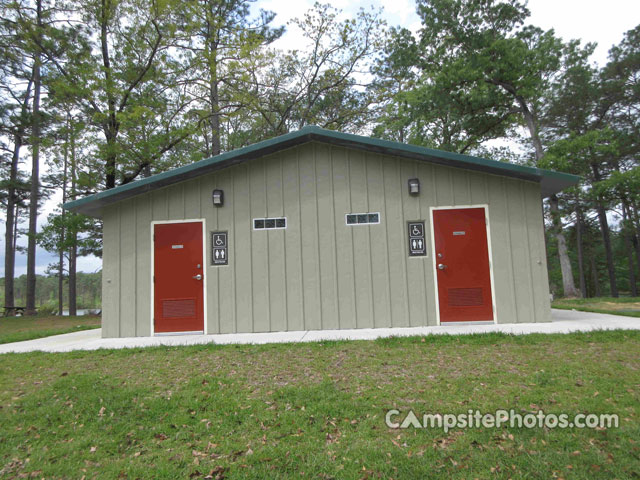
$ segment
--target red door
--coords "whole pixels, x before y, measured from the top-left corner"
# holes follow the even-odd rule
[[[154,329],[155,333],[170,332],[179,332],[204,331],[203,286],[204,267],[203,256],[203,227],[201,222],[158,224],[154,225]]]
[[[434,242],[436,255],[438,297],[441,322],[472,321],[494,321],[485,213],[485,208],[461,208],[459,209],[445,209],[433,211]]]

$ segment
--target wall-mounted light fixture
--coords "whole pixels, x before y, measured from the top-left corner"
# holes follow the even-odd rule
[[[408,184],[409,192],[410,195],[415,196],[419,194],[420,190],[420,186],[419,179],[417,178],[413,178],[408,180]]]
[[[223,205],[224,201],[224,195],[222,190],[221,190],[215,189],[212,194],[213,202],[214,206],[219,207]]]

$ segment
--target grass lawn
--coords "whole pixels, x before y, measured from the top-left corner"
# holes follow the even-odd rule
[[[610,297],[596,297],[598,298],[576,299],[562,299],[555,300],[552,304],[552,308],[567,309],[573,309],[582,311],[629,316],[640,317],[640,297],[622,297],[618,298]]]
[[[640,467],[640,331],[613,331],[554,335],[511,336],[500,334],[398,338],[364,341],[252,346],[198,346],[86,352],[9,354],[0,356],[0,478],[219,478],[407,479],[428,478],[637,478]],[[384,424],[385,411],[394,407],[405,413],[412,408],[420,418],[425,413],[466,413],[470,408],[486,412],[512,408],[524,414],[529,412],[619,414],[620,428],[590,429],[552,429],[498,428],[465,430],[391,429]]]
[[[84,316],[37,316],[7,317],[0,317],[0,344],[15,342],[45,337],[53,335],[68,333],[76,331],[96,328],[100,328],[100,316]]]

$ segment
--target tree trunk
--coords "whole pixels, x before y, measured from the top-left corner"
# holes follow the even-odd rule
[[[610,293],[612,297],[618,297],[619,295],[615,273],[615,269],[611,245],[610,230],[606,214],[606,210],[600,201],[598,201],[596,207],[604,245],[610,286]]]
[[[623,198],[623,207],[622,211],[623,215],[622,224],[622,233],[624,238],[625,248],[627,255],[629,274],[630,294],[634,297],[638,296],[638,290],[636,280],[636,266],[634,260],[634,252],[632,238],[633,232],[632,223],[629,219],[629,210],[626,202]]]
[[[64,257],[65,225],[65,211],[63,207],[61,214],[62,221],[61,224],[59,257],[58,286],[58,315],[63,316],[64,298]],[[70,125],[69,116],[67,113],[66,130],[63,158],[62,196],[62,204],[66,203],[67,195],[67,181],[68,159],[69,131]]]
[[[636,209],[630,206],[629,209],[630,215],[633,219],[632,223],[633,225],[633,229],[632,242],[635,250],[636,258],[636,264],[638,267],[637,273],[640,275],[640,222],[638,222],[638,214]]]
[[[210,99],[212,107],[212,113],[210,121],[212,139],[211,146],[211,155],[214,156],[221,154],[220,118],[219,107],[219,100],[217,80],[216,79],[214,84],[213,82],[210,89]],[[211,81],[214,82],[213,76]]]
[[[636,277],[636,280],[640,274],[640,243],[636,234],[632,232],[630,235],[631,242],[633,250],[635,253]]]
[[[566,297],[578,297],[579,293],[575,286],[572,268],[566,244],[566,239],[563,232],[561,219],[559,215],[559,201],[557,196],[553,195],[550,199],[550,204],[553,226],[553,232],[558,244],[558,256],[561,269],[563,284],[563,295]],[[544,155],[544,150],[538,132],[536,118],[529,108],[524,98],[518,95],[513,95],[519,105],[528,128],[535,152],[536,164],[540,161]],[[509,92],[513,94],[516,92]]]
[[[638,210],[635,205],[631,210],[633,216],[635,229],[636,237],[640,239],[640,218],[638,214]],[[638,253],[640,254],[640,250]]]
[[[540,161],[544,155],[543,147],[538,133],[537,126],[534,115],[532,113],[529,109],[526,103],[522,97],[515,97],[519,104],[530,134],[531,139],[534,147],[536,159],[536,164]]]
[[[41,56],[39,52],[35,54],[34,65],[34,84],[32,140],[32,164],[30,197],[29,216],[28,242],[27,251],[27,281],[26,304],[25,314],[32,315],[36,314],[35,305],[36,275],[36,240],[38,211],[39,189],[39,157],[41,128],[40,107],[41,80],[40,73]],[[36,7],[37,22],[38,36],[41,30],[42,3],[41,0],[36,0]]]
[[[116,140],[119,128],[119,124],[117,118],[117,111],[115,93],[115,86],[113,81],[111,68],[108,38],[110,17],[112,6],[110,0],[102,0],[101,4],[100,31],[101,51],[102,59],[108,110],[107,117],[103,126],[103,130],[107,146],[105,166],[105,185],[107,190],[116,187],[117,154],[116,147],[117,149]]]
[[[69,316],[77,316],[77,276],[76,272],[77,266],[77,248],[75,244],[71,248],[70,253],[68,270],[69,268]]]
[[[601,230],[605,251],[610,287],[610,293],[612,297],[619,297],[616,279],[610,236],[610,230],[606,214],[606,210],[602,202],[599,198],[596,203],[596,209]],[[594,176],[594,180],[598,182],[602,180],[602,178],[597,164],[593,163],[591,165]]]
[[[638,290],[636,280],[636,269],[634,260],[633,255],[633,249],[631,240],[628,232],[624,232],[625,250],[626,248],[628,262],[630,290],[631,296],[636,297],[638,296]]]
[[[116,153],[111,151],[115,148],[115,140],[113,139],[107,138],[107,146],[108,152],[106,156],[105,169],[105,185],[106,189],[115,188],[116,184],[116,168],[117,158]]]
[[[16,189],[20,151],[22,146],[25,127],[24,122],[28,109],[34,72],[33,73],[27,85],[24,98],[21,107],[21,120],[16,130],[14,137],[14,149],[12,156],[8,189],[7,194],[6,224],[5,237],[5,281],[4,292],[5,306],[15,306],[14,280],[15,272],[15,257],[18,219],[17,212],[18,206],[17,202]],[[13,311],[6,314],[12,315]]]
[[[208,62],[209,78],[209,101],[211,110],[209,123],[211,132],[211,148],[209,153],[212,157],[220,154],[221,150],[220,119],[218,80],[217,57],[218,41],[217,37],[218,31],[216,27],[212,22],[217,22],[217,19],[210,19],[208,13],[206,25],[205,38],[206,47],[205,54]]]
[[[18,169],[19,153],[22,143],[22,137],[16,133],[10,173],[10,179],[8,188],[6,218],[5,243],[5,281],[4,292],[5,306],[15,307],[14,291],[15,259],[15,247],[14,230],[17,223],[17,219],[15,214],[17,198],[15,185],[17,181],[17,173]],[[6,315],[13,315],[13,311],[6,311]]]
[[[14,223],[14,227],[13,242],[12,251],[15,256],[15,253],[17,249],[18,227],[20,216],[20,207],[19,203],[16,203],[15,208]]]
[[[58,263],[59,261],[58,269],[59,267],[58,276],[58,316],[63,316],[64,292],[63,270],[64,266],[64,254],[63,250],[59,250],[59,256]]]
[[[566,297],[578,297],[579,293],[575,286],[572,270],[565,237],[562,231],[562,226],[559,211],[557,195],[552,195],[549,200],[552,223],[552,232],[557,242],[558,254],[560,262],[563,284],[563,295]]]
[[[636,264],[638,268],[637,271],[640,275],[640,243],[638,237],[635,233],[636,232],[631,232],[631,237],[632,245],[633,245],[636,256]]]
[[[580,208],[579,204],[576,208],[576,228],[577,250],[579,277],[580,291],[583,299],[587,297],[586,282],[584,268],[584,257],[582,235],[582,226],[583,222],[581,206]]]
[[[591,271],[592,275],[592,279],[594,283],[594,296],[597,297],[601,297],[601,291],[599,283],[598,275],[597,266],[595,258],[595,254],[590,256]]]
[[[68,268],[69,276],[68,281],[69,295],[69,316],[77,316],[77,277],[76,272],[77,260],[77,233],[74,227],[69,233],[71,246],[69,254],[69,263]],[[72,131],[70,141],[71,154],[70,157],[70,171],[71,189],[70,194],[71,200],[75,200],[76,196],[76,162],[75,139],[75,131]]]

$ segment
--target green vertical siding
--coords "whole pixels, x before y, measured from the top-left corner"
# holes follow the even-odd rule
[[[145,195],[135,199],[136,222],[135,231],[136,239],[135,237],[136,259],[135,265],[136,271],[136,285],[134,291],[136,298],[135,320],[137,336],[146,336],[150,335],[151,329],[150,323],[151,309],[151,288],[152,284],[150,280],[151,272],[151,256],[149,250],[149,242],[148,238],[151,233],[152,210],[151,203],[151,195]]]
[[[387,327],[391,325],[391,318],[389,281],[374,281],[378,279],[385,279],[389,277],[388,245],[386,233],[386,222],[381,229],[374,227],[361,227],[367,229],[369,234],[369,243],[371,251],[370,261],[371,265],[371,275],[374,280],[372,284],[373,310],[373,327]],[[367,162],[368,194],[369,212],[379,212],[384,223],[387,219],[384,213],[385,207],[385,196],[379,192],[384,192],[384,174],[383,170],[384,160],[382,156],[376,155],[370,155]],[[336,228],[344,228],[344,215],[341,215],[341,221]]]
[[[302,290],[304,309],[304,327],[310,329],[322,329],[322,313],[320,275],[318,232],[317,184],[316,173],[316,155],[315,148],[313,144],[298,152],[298,165],[300,188],[299,194],[300,210],[300,229],[302,265]],[[264,232],[256,231],[253,236],[258,238],[264,235]]]
[[[300,225],[301,221],[300,188],[298,162],[298,150],[290,150],[282,153],[281,159],[282,189],[282,202],[285,207],[283,211],[288,223],[286,234],[282,240],[287,254],[284,260],[286,297],[286,317],[284,322],[287,330],[302,330],[304,326],[304,301],[302,277],[302,255],[301,251],[302,237]]]
[[[364,226],[355,226],[345,227],[344,223],[337,228],[346,228],[352,231],[352,244],[355,284],[356,319],[354,327],[359,328],[370,328],[374,326],[373,319],[373,297],[372,293],[373,281],[371,274],[371,255],[370,250],[371,240],[370,236],[371,230],[380,230],[380,225]],[[348,150],[348,158],[350,185],[350,199],[351,211],[355,213],[369,212],[366,154],[361,151]]]
[[[523,190],[525,207],[524,212],[526,218],[528,237],[528,242],[530,250],[530,264],[531,280],[533,287],[531,291],[533,298],[533,307],[535,314],[535,321],[551,321],[550,298],[548,287],[548,276],[547,269],[545,240],[544,235],[544,226],[541,203],[539,201],[540,194],[536,185],[527,183],[522,186]],[[542,284],[547,288],[539,288]]]
[[[347,150],[338,148],[332,148],[331,152],[333,176],[333,202],[335,214],[334,218],[336,265],[338,296],[338,321],[340,329],[356,328],[356,316],[354,254],[352,246],[353,238],[353,228],[345,226],[345,213],[352,212],[351,201],[349,166]]]
[[[202,214],[206,222],[206,232],[205,236],[207,244],[206,251],[207,258],[205,260],[208,292],[207,293],[207,309],[211,316],[207,317],[208,322],[207,331],[213,333],[230,333],[234,331],[233,326],[236,320],[236,289],[237,283],[235,270],[225,268],[211,268],[211,260],[212,241],[210,231],[228,231],[228,252],[230,256],[238,257],[238,251],[233,241],[236,236],[236,202],[232,201],[236,198],[234,177],[229,171],[225,171],[214,177],[210,176],[202,178],[203,183],[201,188]],[[226,207],[214,207],[212,201],[212,193],[214,189],[221,189],[226,195],[225,201]]]
[[[550,311],[539,184],[316,143],[310,143],[146,194],[107,208],[104,214],[103,336],[149,336],[151,327],[151,221],[204,219],[206,231],[206,258],[203,270],[207,278],[207,333],[256,332],[292,330],[436,325],[434,272],[431,254],[430,207],[437,206],[489,205],[490,229],[498,321],[502,323],[549,321]],[[425,220],[428,256],[408,258],[406,221]],[[211,231],[229,231],[229,266],[211,267]],[[287,216],[287,230],[253,231],[252,218]],[[345,213],[380,212],[380,225],[346,226]],[[407,179],[414,177],[421,181],[421,193],[416,198],[408,194]],[[224,190],[225,206],[214,208],[210,193],[217,188]]]
[[[427,257],[420,257],[408,258],[407,253],[406,237],[407,233],[406,220],[428,220],[429,212],[425,211],[421,217],[419,196],[410,196],[408,190],[408,179],[417,176],[417,163],[404,160],[400,165],[400,175],[398,188],[401,194],[402,214],[394,228],[403,230],[403,257],[402,261],[406,262],[406,285],[408,296],[409,326],[429,325],[426,301],[426,287],[424,281],[424,267],[431,268],[432,264],[427,262]]]
[[[135,202],[132,202],[131,208],[120,208],[120,234],[119,238],[120,242],[119,248],[120,252],[120,256],[119,260],[120,264],[119,270],[120,276],[120,292],[119,296],[120,308],[119,328],[120,336],[127,337],[136,336],[136,321],[137,301],[145,301],[137,296],[135,288],[128,288],[131,286],[135,286],[143,282],[138,277],[138,273],[136,266],[137,249],[136,240],[136,213]],[[139,272],[141,276],[148,275],[147,272]]]
[[[427,249],[429,260],[423,262],[424,268],[424,278],[426,294],[427,315],[428,325],[435,325],[436,322],[431,313],[431,309],[434,309],[436,304],[435,295],[435,280],[433,274],[433,260],[431,257],[431,242],[429,238],[430,226],[429,214],[431,206],[437,205],[436,198],[435,176],[434,173],[435,168],[431,165],[419,164],[417,172],[421,183],[421,192],[419,198],[419,208],[420,214],[418,219],[426,219],[425,228],[427,236]],[[477,202],[477,204],[487,203],[486,202]]]
[[[102,335],[105,337],[120,337],[120,264],[120,208],[117,204],[105,209],[103,216],[103,249],[102,290]]]

